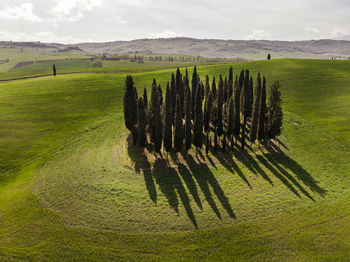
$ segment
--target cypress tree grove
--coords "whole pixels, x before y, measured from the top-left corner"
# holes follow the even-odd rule
[[[126,78],[126,87],[123,99],[124,115],[125,125],[129,131],[134,132],[134,129],[137,122],[137,102],[135,94],[134,82],[133,81],[132,76],[128,75]]]
[[[280,85],[278,81],[274,82],[270,88],[269,100],[268,113],[268,129],[267,136],[269,140],[275,138],[281,134],[281,131],[283,119],[283,113],[281,105],[282,101],[281,98]]]
[[[198,149],[202,148],[203,138],[203,124],[202,107],[201,90],[199,89],[197,89],[195,100],[195,115],[193,131],[193,143],[197,150],[196,151],[197,154]]]
[[[260,74],[259,72],[255,89],[254,101],[252,117],[251,123],[250,134],[250,139],[251,143],[255,143],[255,142],[257,135],[258,123],[259,115],[259,111],[261,95],[261,81]]]
[[[164,146],[165,150],[167,153],[167,160],[168,158],[168,153],[171,151],[172,147],[172,117],[171,100],[171,96],[170,92],[169,85],[168,83],[166,91],[165,106],[165,118],[164,137]]]
[[[159,154],[162,146],[162,140],[163,128],[161,116],[161,113],[160,100],[158,95],[156,101],[155,120],[155,138],[154,145],[155,153],[158,154]]]
[[[192,142],[192,138],[191,129],[192,129],[191,124],[191,111],[192,107],[191,98],[191,93],[189,88],[187,88],[186,93],[186,99],[185,118],[185,142],[186,156],[188,151],[191,147]]]
[[[144,148],[146,144],[146,135],[145,131],[146,123],[146,117],[144,105],[144,100],[140,97],[138,101],[137,112],[138,125],[137,123],[138,131],[138,137],[141,149],[142,148]]]
[[[146,111],[148,107],[148,101],[147,92],[146,88],[144,88],[143,101],[144,107]]]
[[[258,140],[261,141],[265,140],[266,136],[266,115],[267,111],[266,100],[266,80],[264,76],[263,78],[263,83],[261,91],[259,110],[258,130]]]
[[[181,104],[179,96],[177,96],[176,100],[175,119],[174,141],[174,146],[175,152],[179,152],[182,150],[183,144],[183,129]]]

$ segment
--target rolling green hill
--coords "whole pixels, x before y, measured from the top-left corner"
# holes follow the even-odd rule
[[[249,68],[255,78],[258,71],[267,77],[268,85],[277,79],[281,83],[285,118],[281,149],[274,152],[255,150],[249,153],[236,151],[233,158],[224,153],[214,154],[197,159],[194,155],[179,165],[168,168],[163,161],[148,160],[127,142],[128,133],[124,127],[122,107],[125,73],[96,73],[70,74],[0,83],[0,260],[124,260],[211,260],[224,261],[241,260],[344,261],[350,257],[350,162],[350,61],[292,60],[272,60],[232,64],[235,75],[243,68]],[[150,90],[152,80],[155,76],[164,87],[174,69],[138,73],[135,67],[134,80],[140,95],[145,85]],[[226,74],[230,65],[203,65],[198,68],[200,76]]]

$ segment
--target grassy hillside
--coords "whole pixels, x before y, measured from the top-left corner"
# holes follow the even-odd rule
[[[0,83],[0,258],[7,259],[61,260],[66,259],[98,260],[127,259],[172,260],[208,259],[222,261],[234,258],[244,260],[299,260],[303,261],[344,260],[350,256],[350,216],[348,207],[350,203],[350,178],[348,173],[350,152],[350,61],[272,60],[268,61],[232,64],[236,75],[242,67],[250,69],[255,77],[258,71],[267,76],[268,84],[280,79],[283,94],[285,118],[281,152],[254,151],[249,154],[237,151],[233,160],[226,154],[210,154],[198,159],[194,156],[179,166],[166,168],[163,161],[149,161],[127,142],[122,113],[122,99],[125,73],[76,74]],[[165,85],[173,70],[135,73],[134,80],[140,92],[145,85],[149,90],[154,76]],[[227,74],[229,65],[199,66],[200,76]]]

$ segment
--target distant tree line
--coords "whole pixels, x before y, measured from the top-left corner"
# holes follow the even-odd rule
[[[254,86],[254,82],[249,70],[242,70],[234,79],[232,67],[230,67],[227,77],[220,76],[217,82],[214,76],[211,81],[207,74],[203,83],[195,66],[190,80],[187,69],[184,75],[177,69],[176,73],[171,75],[171,79],[167,84],[164,95],[160,86],[154,78],[149,102],[146,87],[142,97],[138,95],[131,75],[126,76],[126,87],[123,101],[125,124],[132,134],[134,145],[138,144],[142,149],[148,144],[152,144],[154,153],[157,157],[160,153],[162,148],[167,152],[183,152],[187,155],[188,151],[193,145],[196,149],[196,154],[205,144],[206,154],[212,149],[216,152],[219,147],[224,151],[238,147],[238,141],[241,149],[245,149],[247,141],[251,144],[258,142],[268,146],[270,140],[275,138],[281,134],[283,116],[280,86],[279,82],[274,82],[270,87],[268,105],[266,101],[266,79],[258,74]]]

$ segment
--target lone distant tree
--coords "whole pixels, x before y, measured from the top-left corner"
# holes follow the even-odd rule
[[[53,66],[53,75],[56,76],[56,67],[54,63]]]
[[[180,152],[182,150],[183,146],[183,124],[182,119],[181,104],[179,96],[177,96],[176,100],[175,119],[174,141],[174,148],[176,153]]]
[[[123,99],[124,114],[125,126],[126,126],[128,130],[132,132],[134,145],[136,144],[135,135],[135,126],[137,122],[137,102],[135,92],[134,83],[132,78],[129,74],[126,78],[126,87]]]
[[[271,55],[270,52],[267,56],[267,60],[270,60],[271,59]]]
[[[259,118],[259,114],[261,90],[261,81],[260,74],[259,72],[258,76],[255,90],[254,101],[252,117],[251,123],[250,134],[250,138],[251,144],[256,142],[255,141],[257,136],[258,122]]]
[[[281,105],[282,102],[281,97],[280,85],[278,81],[275,81],[270,88],[269,100],[268,113],[268,125],[267,123],[268,129],[267,135],[268,139],[268,144],[270,139],[274,139],[275,138],[281,134],[281,131],[283,119],[283,113]]]
[[[264,76],[263,78],[263,82],[260,99],[260,103],[259,107],[260,107],[259,111],[258,130],[258,140],[261,141],[265,140],[266,136],[266,116],[267,112],[266,97],[266,80]]]
[[[146,144],[146,135],[145,131],[146,123],[146,116],[144,106],[144,100],[140,97],[138,101],[137,112],[137,118],[138,122],[137,126],[138,130],[138,137],[139,143],[141,148],[144,148]]]
[[[167,153],[167,160],[168,158],[168,153],[171,151],[172,147],[172,117],[171,100],[171,96],[169,87],[169,83],[167,86],[166,92],[165,105],[165,117],[164,136],[164,148]]]

